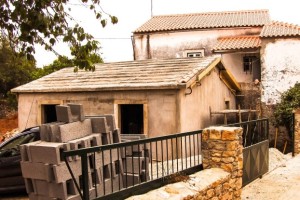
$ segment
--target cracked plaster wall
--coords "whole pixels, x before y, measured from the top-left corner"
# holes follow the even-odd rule
[[[262,64],[262,94],[261,101],[267,105],[273,105],[279,102],[282,93],[286,91],[291,87],[295,86],[295,83],[300,82],[300,39],[278,39],[276,40],[269,40],[263,41],[262,50],[261,54]]]

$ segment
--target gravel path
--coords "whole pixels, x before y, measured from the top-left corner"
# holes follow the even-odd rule
[[[290,154],[284,156],[276,151],[271,149],[270,152],[270,162],[274,161],[271,167],[272,167],[268,173],[261,178],[263,179],[258,179],[243,188],[242,195],[242,200],[300,200],[300,191],[299,193],[300,186],[300,155],[292,158]]]

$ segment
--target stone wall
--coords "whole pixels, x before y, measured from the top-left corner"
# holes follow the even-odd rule
[[[242,149],[243,151],[242,142],[242,128],[230,127],[211,127],[203,131],[202,145],[203,165],[204,169],[217,167],[223,169],[231,174],[230,180],[227,186],[226,183],[226,189],[228,189],[226,195],[231,197],[233,199],[240,199],[241,197],[242,180],[243,170],[243,158]]]
[[[204,170],[192,175],[190,175],[188,180],[170,184],[142,195],[133,196],[127,199],[130,200],[145,199],[182,199],[186,200],[193,199],[199,200],[214,199],[214,200],[221,199],[241,199],[243,166],[242,148],[242,129],[234,127],[211,127],[204,130],[202,136],[202,148],[203,164]]]
[[[295,111],[294,128],[294,151],[295,155],[299,154],[300,152],[300,109],[298,109]]]

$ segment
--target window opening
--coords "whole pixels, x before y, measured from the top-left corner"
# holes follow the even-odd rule
[[[253,59],[253,57],[249,56],[244,56],[243,59],[244,73],[245,71],[247,75],[248,71],[251,75],[252,71]]]

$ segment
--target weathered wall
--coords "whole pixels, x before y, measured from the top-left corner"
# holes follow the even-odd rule
[[[257,60],[253,63],[253,71],[251,72],[244,72],[243,62],[243,58],[245,55],[246,54],[238,53],[225,53],[227,54],[222,54],[222,62],[230,71],[239,83],[249,83],[253,82],[253,76],[255,77],[258,75],[254,76],[253,73],[254,72],[260,71],[260,66],[259,53],[257,54],[252,54],[257,56]]]
[[[134,48],[135,60],[140,60],[152,58],[157,59],[187,57],[183,53],[187,50],[198,50],[204,48],[205,52],[205,55],[210,55],[213,53],[211,51],[217,41],[217,38],[222,37],[241,35],[246,35],[259,34],[261,29],[262,28],[240,28],[230,29],[213,29],[182,31],[152,33],[138,34],[134,34]]]
[[[291,87],[298,81],[300,81],[300,58],[299,54],[300,50],[300,39],[289,39],[285,38],[283,39],[263,39],[262,42],[261,52],[262,80],[262,96],[261,101],[266,104],[269,105],[275,104],[279,102],[281,94],[287,90]]]
[[[117,105],[122,103],[131,104],[144,104],[146,111],[144,115],[148,129],[148,136],[151,137],[156,136],[159,134],[166,134],[177,133],[179,130],[176,122],[177,112],[177,90],[163,90],[157,91],[154,90],[150,91],[130,91],[108,92],[89,92],[67,93],[50,93],[28,94],[20,94],[18,99],[19,103],[18,111],[19,115],[19,129],[22,130],[27,127],[38,125],[40,125],[41,105],[44,104],[54,103],[59,104],[73,103],[82,104],[86,115],[113,114],[118,117],[118,109]]]
[[[214,68],[208,76],[204,77],[201,81],[201,85],[197,85],[192,88],[192,93],[189,95],[185,95],[183,90],[180,94],[180,121],[181,127],[180,132],[192,131],[195,130],[202,129],[217,122],[217,117],[215,116],[212,117],[212,122],[210,122],[210,115],[209,108],[210,106],[212,111],[217,111],[225,109],[225,99],[230,101],[230,108],[235,109],[236,102],[235,101],[235,97],[225,84],[221,81],[218,75],[218,70]]]

